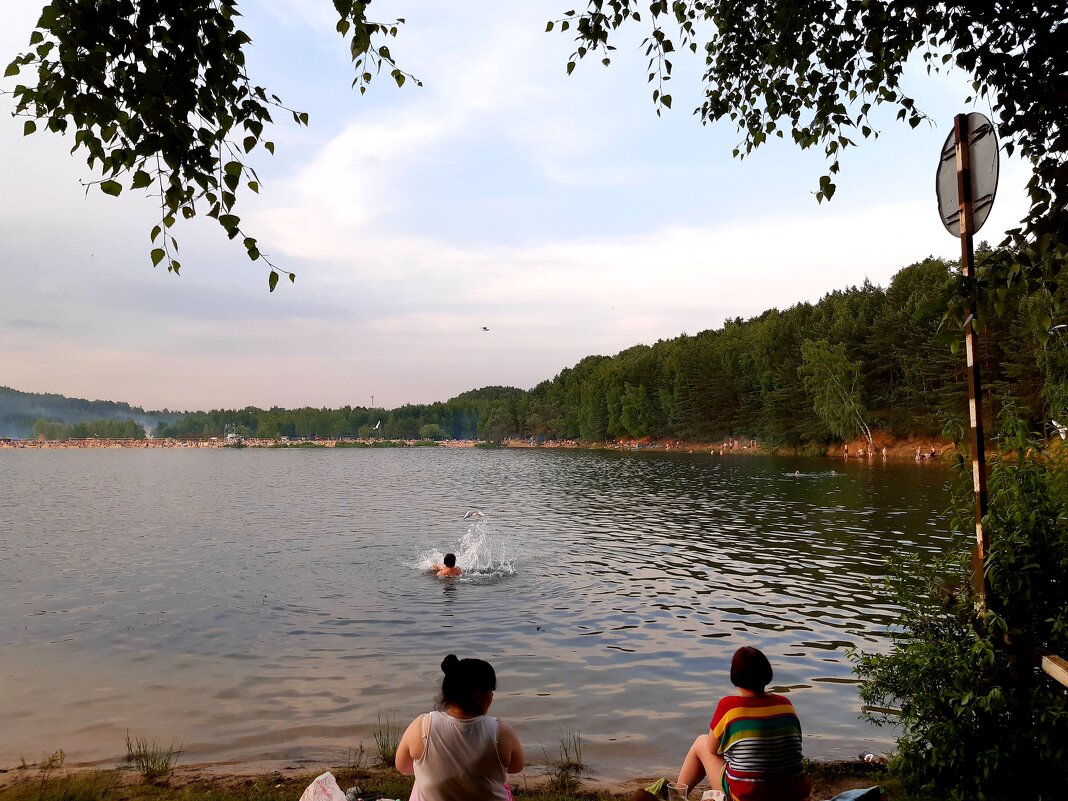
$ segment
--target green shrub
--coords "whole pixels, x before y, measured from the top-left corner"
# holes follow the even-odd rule
[[[902,616],[891,630],[893,649],[889,654],[856,654],[855,669],[862,681],[861,698],[872,710],[865,715],[876,723],[898,723],[902,730],[892,767],[910,788],[952,801],[1062,800],[1068,783],[1068,691],[1039,669],[1033,654],[1040,650],[1068,656],[1068,472],[1063,457],[1045,451],[1016,418],[1007,417],[998,452],[991,460],[988,513],[983,525],[992,542],[986,565],[988,592],[985,612],[977,603],[969,555],[974,545],[974,525],[968,514],[972,507],[971,467],[961,457],[955,494],[957,551],[927,564],[918,558],[898,560],[886,585]],[[896,704],[900,714],[885,711]]]
[[[147,780],[165,779],[173,773],[174,766],[181,753],[181,745],[175,746],[174,741],[166,748],[153,741],[138,737],[132,738],[127,731],[126,740],[127,753],[126,761],[134,766]]]
[[[376,745],[377,756],[379,764],[385,767],[391,768],[395,767],[396,755],[402,731],[390,717],[384,720],[379,715],[378,726],[373,730],[372,735]]]
[[[551,757],[545,752],[545,760],[548,779],[547,784],[547,789],[553,792],[566,794],[575,792],[579,786],[582,773],[587,767],[583,760],[583,744],[580,734],[570,727],[565,730],[560,739],[557,757]]]

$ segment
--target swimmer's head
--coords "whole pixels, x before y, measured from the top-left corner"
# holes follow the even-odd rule
[[[455,554],[451,553],[447,553],[443,558],[443,562],[446,567],[451,568],[455,566],[456,562],[456,558]]]

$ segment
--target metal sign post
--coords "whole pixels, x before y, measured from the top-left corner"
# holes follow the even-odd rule
[[[952,234],[960,236],[962,273],[969,282],[975,279],[973,235],[984,223],[992,205],[996,190],[998,174],[998,152],[992,124],[984,115],[974,113],[956,115],[954,122],[954,132],[946,139],[936,179],[936,189],[943,223]],[[974,292],[968,302],[968,315],[965,322],[965,341],[967,358],[975,514],[976,547],[973,568],[973,577],[979,605],[986,604],[985,560],[989,549],[989,539],[983,528],[983,519],[987,511],[987,494],[980,369],[978,357],[976,324],[977,298]]]
[[[999,172],[997,143],[992,123],[982,113],[958,114],[954,121],[954,130],[944,144],[936,177],[936,190],[942,222],[950,233],[960,237],[962,273],[969,282],[975,278],[973,236],[986,221],[995,196]],[[976,330],[977,288],[969,299],[965,329],[969,387],[969,404],[973,461],[973,481],[975,497],[976,543],[973,576],[979,610],[986,609],[988,598],[984,564],[991,544],[983,526],[983,519],[987,511],[987,495],[985,453],[982,419],[981,389]],[[1064,687],[1068,689],[1068,659],[1031,650],[1031,654],[1037,666]]]

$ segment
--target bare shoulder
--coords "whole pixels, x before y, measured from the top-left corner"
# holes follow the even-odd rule
[[[499,727],[502,734],[508,734],[514,737],[516,736],[515,732],[513,728],[507,721],[502,718],[498,718]]]
[[[424,715],[420,714],[412,721],[403,734],[398,745],[396,760],[396,766],[399,771],[410,775],[414,766],[414,762],[422,757],[424,748],[421,729]]]
[[[498,753],[508,773],[519,773],[525,768],[525,760],[521,744],[513,728],[505,720],[498,718]]]

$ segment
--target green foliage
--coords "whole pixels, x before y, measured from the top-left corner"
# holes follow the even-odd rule
[[[610,65],[614,34],[626,25],[648,25],[644,46],[656,114],[673,106],[670,88],[675,53],[688,51],[704,59],[704,99],[697,111],[703,124],[730,118],[744,136],[732,154],[741,159],[772,137],[789,138],[801,149],[820,146],[829,164],[815,194],[818,201],[834,197],[842,153],[860,140],[879,137],[872,111],[886,105],[913,129],[928,118],[901,84],[905,64],[916,55],[930,73],[957,67],[972,77],[976,94],[994,105],[1000,135],[1009,154],[1017,150],[1034,165],[1029,216],[1005,243],[1010,246],[984,277],[997,292],[1024,281],[1032,291],[1042,285],[1060,298],[1059,270],[1068,256],[1068,171],[1065,166],[1068,107],[1064,76],[1068,67],[1064,35],[1068,12],[1065,0],[1036,3],[917,3],[900,0],[848,0],[844,4],[792,2],[739,3],[728,0],[657,0],[646,6],[636,0],[593,0],[581,14],[571,10],[545,30],[575,31],[576,47],[565,67],[569,75],[587,55]],[[25,50],[6,67],[5,78],[34,73],[37,83],[15,85],[16,113],[28,116],[23,133],[74,131],[74,151],[82,150],[102,192],[117,197],[125,187],[148,190],[160,200],[160,222],[151,230],[150,260],[178,273],[178,243],[170,232],[176,221],[207,213],[232,240],[240,236],[249,258],[267,263],[269,291],[275,290],[281,272],[261,253],[256,239],[245,234],[235,208],[241,191],[259,192],[260,180],[244,157],[259,148],[273,154],[275,144],[263,136],[273,108],[307,126],[308,114],[284,107],[278,97],[251,82],[244,67],[250,37],[236,26],[237,0],[189,0],[171,4],[132,0],[54,0],[45,6]],[[414,77],[399,67],[387,44],[405,20],[383,23],[367,19],[371,0],[334,0],[337,32],[347,38],[355,74],[353,84],[362,93],[383,69],[399,87]]]
[[[147,191],[159,200],[160,216],[150,235],[152,265],[165,263],[169,272],[179,273],[178,243],[171,231],[176,221],[205,213],[216,221],[231,240],[240,237],[249,259],[267,264],[269,290],[274,291],[281,271],[262,254],[256,239],[246,234],[236,213],[238,196],[245,190],[259,192],[260,178],[245,159],[258,148],[272,154],[276,148],[264,132],[273,121],[272,110],[282,110],[301,126],[309,124],[308,114],[288,108],[264,87],[253,85],[246,71],[245,51],[252,39],[234,23],[239,16],[236,0],[184,0],[180,3],[161,3],[144,0],[55,0],[45,5],[25,50],[6,67],[5,78],[31,72],[36,82],[14,86],[16,113],[30,117],[24,125],[25,136],[44,129],[57,133],[73,132],[73,152],[83,151],[90,169],[102,176],[94,182],[103,193],[117,198],[125,188]],[[377,23],[366,19],[367,2],[335,0],[338,33],[350,37],[350,50],[356,72],[354,83],[363,93],[375,74],[385,66],[399,87],[411,76],[398,68],[386,45],[376,40],[396,36],[399,23]]]
[[[772,137],[791,139],[801,150],[820,145],[829,164],[815,195],[819,201],[833,197],[842,152],[861,140],[880,136],[871,114],[879,105],[895,109],[897,118],[915,128],[927,118],[901,83],[906,63],[916,56],[931,74],[957,67],[972,77],[978,97],[993,104],[1000,135],[1008,154],[1018,149],[1036,168],[1029,189],[1033,206],[1015,244],[1035,248],[1039,263],[1050,256],[1065,260],[1068,225],[1068,174],[1065,167],[1068,103],[1048,101],[1054,96],[1064,100],[1068,52],[1064,40],[1068,6],[1063,0],[1034,4],[953,2],[918,3],[901,0],[848,0],[844,3],[738,2],[731,0],[662,0],[646,5],[635,0],[593,1],[583,13],[568,12],[559,29],[573,28],[577,47],[566,66],[569,75],[581,59],[593,55],[608,65],[614,34],[623,27],[646,26],[644,45],[656,114],[671,107],[669,84],[677,51],[699,54],[704,61],[704,101],[696,111],[704,124],[729,118],[744,136],[733,155],[743,158]],[[1043,266],[1027,258],[1015,261],[1017,276],[1038,276]]]
[[[56,764],[56,755],[63,755],[61,750],[45,757],[38,767],[40,772],[33,779],[16,783],[5,788],[0,793],[5,801],[106,801],[118,797],[119,775],[117,771],[95,771],[87,773],[73,772],[62,775],[56,775],[62,765],[62,756]]]
[[[991,465],[989,514],[983,522],[992,542],[986,570],[988,589],[986,612],[977,606],[967,554],[972,545],[970,466],[961,461],[957,493],[959,550],[929,565],[915,558],[897,563],[886,587],[901,611],[900,623],[890,631],[895,646],[890,654],[858,654],[855,668],[862,681],[861,697],[871,710],[866,715],[877,723],[898,723],[902,730],[893,767],[913,788],[953,800],[1060,799],[1068,782],[1068,693],[1037,667],[1035,652],[1068,653],[1068,473],[1063,454],[1044,451],[1019,420],[1007,414],[1003,436]],[[900,706],[900,715],[881,711],[892,705]]]
[[[168,410],[150,411],[124,403],[108,401],[93,401],[54,394],[21,392],[7,387],[0,387],[0,436],[27,437],[31,435],[34,423],[39,419],[66,424],[94,421],[105,419],[134,420],[147,428],[153,427],[159,422],[172,422],[181,416]]]
[[[484,387],[440,403],[407,405],[390,410],[359,407],[217,410],[187,414],[160,425],[155,433],[162,437],[221,437],[229,423],[241,437],[412,440],[424,438],[483,439],[496,444],[509,437],[603,441],[618,438],[665,438],[712,442],[729,437],[758,440],[762,447],[818,453],[835,440],[874,428],[899,436],[937,437],[945,420],[964,418],[967,390],[964,358],[946,346],[961,341],[960,331],[946,322],[945,311],[962,290],[951,265],[941,259],[927,259],[899,270],[886,289],[867,283],[826,294],[817,304],[801,303],[783,311],[772,309],[752,318],[727,320],[720,328],[627,349],[613,356],[591,355],[528,391],[507,387]],[[1009,297],[1002,314],[985,310],[979,357],[983,364],[984,406],[991,420],[1010,401],[1033,428],[1068,408],[1068,357],[1068,335],[1048,335],[1049,294],[1041,289],[1030,295],[1020,286]]]
[[[95,420],[68,425],[41,419],[35,421],[32,431],[34,437],[42,436],[47,440],[65,441],[71,439],[143,439],[147,436],[144,427],[132,420]]]
[[[181,744],[176,746],[174,742],[165,747],[146,738],[132,737],[127,731],[126,738],[126,746],[127,750],[126,761],[134,766],[142,776],[151,781],[168,778],[173,772],[174,766],[181,753]]]
[[[379,715],[377,725],[371,733],[375,743],[378,762],[382,767],[395,768],[396,755],[402,733],[401,727],[391,718],[382,719]]]
[[[575,792],[579,787],[581,775],[588,767],[583,760],[583,745],[580,733],[569,726],[561,735],[557,755],[552,757],[546,753],[545,758],[548,780],[546,790],[565,794]]]
[[[859,384],[861,363],[848,360],[844,345],[831,345],[823,339],[801,342],[802,365],[799,371],[806,390],[813,398],[813,411],[835,436],[848,439],[860,432],[864,433],[870,447],[872,443],[871,432],[865,421],[866,414],[860,397]]]
[[[447,439],[448,435],[441,425],[434,423],[428,423],[423,425],[419,429],[419,438],[422,440],[440,440]]]

